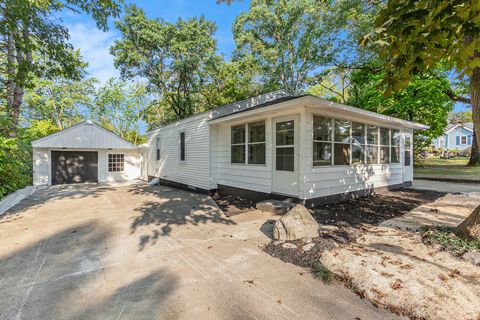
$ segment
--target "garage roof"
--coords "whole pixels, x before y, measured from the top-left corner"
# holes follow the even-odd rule
[[[132,149],[136,146],[114,133],[90,121],[84,121],[66,129],[36,140],[32,142],[32,147],[37,148],[48,148],[97,149]]]

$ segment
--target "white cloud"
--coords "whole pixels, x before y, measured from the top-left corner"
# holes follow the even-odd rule
[[[85,61],[89,63],[88,69],[89,76],[97,78],[100,82],[102,84],[111,77],[119,77],[119,72],[114,68],[113,61],[113,57],[109,52],[110,47],[118,36],[115,32],[111,30],[104,32],[98,29],[94,23],[77,23],[68,25],[71,37],[70,41],[75,48],[79,49]]]

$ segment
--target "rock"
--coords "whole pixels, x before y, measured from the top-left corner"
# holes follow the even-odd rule
[[[472,251],[468,252],[466,252],[466,253],[462,255],[462,259],[465,261],[472,263],[473,265],[480,266],[480,252]]]
[[[282,244],[286,242],[283,240],[278,240],[276,241],[275,242],[274,240],[273,245],[277,246]]]
[[[312,238],[308,237],[306,237],[301,240],[305,243],[307,243],[307,244],[312,242]]]
[[[273,229],[273,236],[275,240],[295,240],[310,237],[319,237],[319,225],[306,208],[301,205],[297,205],[275,223]]]
[[[310,244],[306,244],[304,247],[303,245],[302,251],[305,252],[309,251],[315,247],[315,244],[313,243],[308,243]]]
[[[284,243],[282,246],[283,248],[288,249],[297,249],[297,246],[295,244],[291,243]]]

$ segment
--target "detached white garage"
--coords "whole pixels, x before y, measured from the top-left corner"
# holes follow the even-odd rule
[[[33,185],[48,185],[90,182],[111,182],[132,180],[142,178],[144,170],[143,163],[143,148],[132,144],[108,130],[90,121],[85,121],[61,131],[55,133],[32,142],[33,152]]]

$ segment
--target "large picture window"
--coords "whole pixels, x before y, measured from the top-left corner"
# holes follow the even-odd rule
[[[234,126],[231,127],[231,163],[244,164],[266,164],[266,136],[265,121],[252,123]]]
[[[350,165],[350,154],[351,150],[350,145],[350,121],[340,120],[334,120],[334,165]]]
[[[313,116],[313,166],[323,166],[332,164],[332,119],[327,118],[318,116]]]
[[[124,154],[108,154],[108,171],[111,172],[123,172],[124,170]]]

